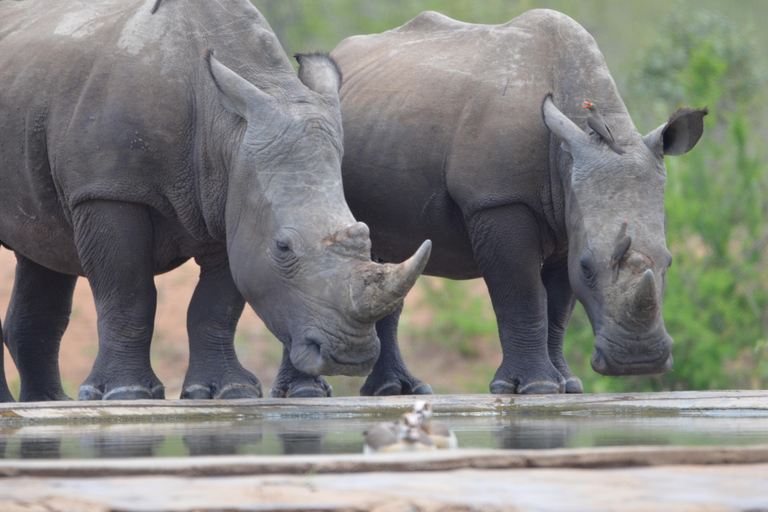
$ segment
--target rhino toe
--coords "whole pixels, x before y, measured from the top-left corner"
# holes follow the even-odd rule
[[[102,400],[103,396],[103,392],[94,386],[84,384],[79,388],[78,399],[79,401]]]
[[[244,384],[236,383],[238,384],[230,384],[221,389],[213,398],[218,399],[235,399],[256,398],[260,398],[263,396],[261,386],[260,384],[256,385]]]
[[[181,399],[199,399],[204,400],[213,398],[213,394],[210,387],[196,384],[184,388],[180,396]]]
[[[575,377],[571,377],[566,380],[565,387],[565,393],[581,394],[584,391],[582,382],[579,378]]]
[[[331,385],[321,376],[314,377],[306,376],[309,378],[301,378],[286,382],[281,380],[276,381],[268,394],[272,398],[302,398],[331,397],[333,390]]]
[[[104,400],[131,400],[152,399],[157,397],[154,391],[142,386],[134,385],[132,386],[124,386],[115,388],[105,393],[102,398]]]

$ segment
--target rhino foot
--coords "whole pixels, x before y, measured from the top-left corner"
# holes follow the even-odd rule
[[[321,376],[306,376],[295,377],[291,380],[277,378],[269,392],[270,398],[301,398],[332,397],[332,386]]]
[[[545,372],[541,372],[525,374],[518,374],[518,372],[508,371],[503,364],[499,369],[490,385],[490,392],[493,394],[554,394],[566,392],[566,379],[552,366]],[[579,385],[581,384],[580,380],[576,379]]]
[[[424,395],[433,394],[433,390],[429,384],[414,377],[407,372],[402,376],[391,375],[386,378],[374,378],[374,374],[370,375],[360,390],[360,396],[381,396],[404,395]]]
[[[165,393],[164,387],[161,383],[150,388],[145,386],[135,385],[123,386],[112,388],[105,392],[104,386],[96,386],[89,384],[84,384],[79,388],[78,400],[82,401],[95,400],[129,400],[152,399],[165,399]]]
[[[528,383],[523,386],[519,386],[512,383],[501,381],[493,381],[490,385],[490,392],[493,394],[555,394],[564,392],[564,385],[548,381],[536,381]]]
[[[249,372],[243,370],[244,373],[236,380],[230,380],[229,382],[184,384],[180,398],[183,399],[240,399],[259,398],[263,397],[261,382]]]
[[[583,385],[581,380],[577,377],[574,376],[567,379],[565,385],[565,393],[570,393],[579,394],[583,393]]]

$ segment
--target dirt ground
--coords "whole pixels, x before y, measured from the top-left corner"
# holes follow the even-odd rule
[[[501,347],[481,343],[476,357],[467,360],[456,350],[446,347],[437,340],[428,340],[418,335],[431,320],[432,313],[419,299],[419,283],[405,300],[407,304],[400,324],[410,326],[420,339],[414,339],[413,335],[401,334],[401,347],[405,360],[414,375],[430,383],[435,391],[440,393],[483,392],[490,381],[489,370],[498,367],[501,361]],[[151,356],[153,368],[165,386],[167,398],[178,398],[188,362],[188,353],[186,329],[186,311],[197,280],[198,268],[194,262],[189,262],[171,272],[155,278],[158,293],[157,310]],[[97,353],[96,313],[91,292],[86,279],[80,278],[76,287],[71,321],[62,341],[60,357],[61,373],[65,391],[72,397],[76,397],[78,388],[88,375]],[[238,326],[235,343],[242,364],[259,378],[266,394],[276,374],[282,352],[282,345],[271,334],[253,311],[247,306]],[[15,257],[11,251],[0,250],[0,313],[4,319],[14,281]],[[357,395],[364,378],[334,377],[328,379],[334,389],[334,396],[350,396]],[[7,379],[13,393],[17,397],[20,384],[17,371],[6,348],[4,362]],[[475,280],[471,286],[482,293],[485,287],[481,280]]]

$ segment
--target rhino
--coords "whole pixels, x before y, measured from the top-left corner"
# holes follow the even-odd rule
[[[581,393],[584,387],[564,359],[563,340],[576,299],[585,307],[596,338],[590,366],[598,373],[611,376],[664,373],[673,365],[672,344],[662,317],[662,298],[672,257],[666,246],[664,198],[666,175],[664,157],[688,153],[702,136],[705,110],[681,109],[645,137],[637,132],[594,39],[573,19],[552,10],[531,10],[502,25],[468,24],[431,11],[422,13],[399,28],[379,34],[356,36],[343,40],[331,54],[344,74],[340,93],[345,149],[342,171],[346,199],[355,217],[370,226],[373,257],[382,262],[400,263],[426,237],[434,246],[424,274],[453,279],[483,278],[487,284],[498,324],[503,360],[489,386],[492,393]],[[367,395],[431,393],[431,386],[410,374],[396,345],[400,308],[377,323],[382,353],[360,392]],[[595,106],[619,146],[614,152],[600,135],[589,130],[586,102]]]
[[[354,219],[344,199],[341,178],[343,140],[338,94],[341,79],[335,63],[326,54],[301,55],[298,77],[267,22],[248,0],[209,1],[101,0],[75,1],[31,0],[0,3],[0,241],[17,255],[16,277],[2,335],[20,372],[22,401],[67,399],[60,382],[58,353],[61,336],[68,324],[76,278],[85,275],[93,292],[98,318],[98,353],[91,372],[78,391],[80,400],[164,398],[164,388],[150,366],[150,350],[156,304],[155,275],[170,271],[193,257],[201,271],[186,317],[191,353],[181,398],[237,398],[262,396],[261,382],[239,363],[232,344],[237,322],[247,301],[284,346],[284,365],[270,392],[276,397],[332,393],[320,374],[365,375],[374,364],[381,350],[374,323],[397,307],[422,270],[431,249],[427,240],[408,262],[378,265],[371,260],[368,227]],[[0,399],[12,400],[3,374]]]

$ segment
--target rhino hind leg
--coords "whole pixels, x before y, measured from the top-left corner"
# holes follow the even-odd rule
[[[366,396],[408,395],[412,394],[416,395],[433,394],[432,389],[430,385],[414,377],[407,368],[399,349],[397,334],[399,319],[403,306],[402,302],[394,312],[378,321],[376,325],[377,334],[381,343],[381,349],[379,357],[371,373],[360,390],[360,394]]]
[[[262,387],[260,381],[240,364],[234,346],[236,327],[245,305],[245,300],[237,289],[232,277],[226,254],[222,253],[216,258],[200,259],[196,260],[201,269],[200,277],[188,309],[187,320],[190,348],[190,361],[181,393],[181,399],[227,399],[262,398]]]
[[[496,394],[541,394],[560,393],[565,391],[565,379],[552,363],[548,353],[547,293],[541,278],[542,258],[542,249],[545,245],[539,220],[525,205],[510,205],[476,211],[468,219],[468,228],[476,259],[488,288],[496,315],[503,355],[503,360],[490,385],[490,392]]]
[[[567,363],[563,352],[564,340],[568,323],[572,314],[576,300],[571,288],[568,274],[567,257],[553,265],[545,264],[542,269],[542,280],[547,293],[548,339],[548,349],[550,360],[565,379],[565,393],[583,393],[583,386],[581,380],[572,372]]]
[[[79,391],[79,400],[164,398],[164,388],[152,369],[150,362],[150,345],[153,332],[156,303],[156,290],[154,284],[154,255],[153,224],[148,208],[139,204],[104,201],[91,201],[78,205],[73,211],[74,233],[81,264],[92,290],[97,312],[99,350],[91,372]]]
[[[270,398],[299,398],[332,397],[332,386],[321,376],[313,376],[296,369],[290,359],[290,351],[284,346],[282,361],[277,375],[269,392]]]
[[[17,253],[17,261],[13,291],[8,310],[3,334],[5,342],[19,371],[21,386],[19,400],[24,402],[33,401],[70,400],[62,388],[58,361],[60,341],[68,325],[71,312],[73,295],[77,276],[63,274],[46,268]]]

